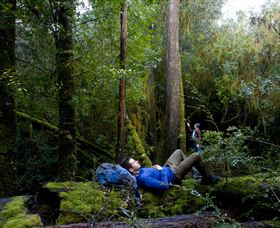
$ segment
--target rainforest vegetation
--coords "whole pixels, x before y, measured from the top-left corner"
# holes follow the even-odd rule
[[[174,150],[180,148],[188,155],[193,152],[190,132],[186,124],[200,123],[202,135],[203,158],[224,181],[219,190],[224,192],[234,178],[242,178],[247,183],[253,183],[250,178],[261,178],[261,184],[267,186],[267,191],[258,191],[258,185],[250,186],[250,194],[258,200],[270,215],[269,220],[279,220],[280,208],[280,51],[280,1],[272,0],[265,4],[260,12],[247,14],[239,12],[235,18],[223,20],[221,10],[225,0],[90,0],[86,1],[70,0],[1,0],[0,7],[0,197],[24,196],[13,201],[25,206],[24,195],[34,194],[37,184],[50,183],[51,189],[61,189],[54,184],[83,182],[82,186],[86,186],[83,195],[92,202],[80,202],[72,205],[96,203],[94,208],[89,207],[84,215],[82,206],[78,209],[83,216],[66,217],[61,214],[57,221],[46,219],[41,223],[39,218],[28,216],[28,225],[21,227],[32,227],[32,220],[38,226],[88,221],[94,213],[100,213],[97,208],[102,206],[102,199],[113,197],[108,210],[99,220],[105,220],[116,212],[115,205],[127,206],[117,190],[106,195],[95,182],[94,170],[103,162],[118,162],[122,156],[132,156],[141,161],[143,165],[162,164]],[[165,210],[158,211],[159,198],[143,192],[147,210],[138,211],[131,208],[130,221],[135,227],[137,217],[160,217],[190,213],[209,208],[220,212],[221,203],[214,202],[209,195],[217,190],[201,189],[191,180],[180,191],[187,191],[199,200],[187,211],[181,202],[189,203],[195,201],[180,201],[175,188],[168,196],[176,205],[165,205]],[[61,207],[78,197],[64,192],[61,197],[68,200]],[[7,223],[8,218],[4,212],[0,214],[0,226]],[[254,220],[265,219],[260,212]],[[261,201],[261,196],[268,200]],[[245,216],[248,221],[252,216]]]

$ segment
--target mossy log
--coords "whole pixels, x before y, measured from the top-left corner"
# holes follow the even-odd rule
[[[133,142],[135,146],[137,155],[139,156],[139,160],[141,161],[142,165],[149,167],[152,166],[152,163],[148,156],[146,155],[144,147],[137,132],[135,127],[132,125],[131,121],[127,119],[128,125],[127,123],[127,127],[131,135]]]
[[[54,126],[47,122],[31,116],[25,113],[20,112],[16,112],[17,117],[23,119],[32,123],[34,127],[41,128],[48,130],[55,134],[58,134],[59,130],[58,127]],[[95,156],[100,156],[104,157],[108,160],[112,161],[113,159],[113,155],[107,151],[91,143],[86,140],[81,136],[77,134],[76,141],[77,139],[77,143],[89,149],[89,151],[93,151]],[[83,150],[77,150],[80,152],[87,153]],[[87,156],[87,154],[84,155]]]
[[[24,227],[28,228],[29,227],[39,227],[43,226],[43,224],[40,217],[36,214],[29,214],[26,205],[27,200],[28,202],[28,197],[24,196],[15,196],[17,197],[10,198],[1,209],[0,214],[0,227],[7,228]]]
[[[276,227],[280,224],[279,217],[279,203],[277,198],[279,195],[280,178],[278,177],[268,179],[264,181],[263,177],[241,177],[237,178],[231,178],[227,181],[223,180],[216,185],[212,186],[205,186],[192,179],[183,180],[181,185],[174,185],[168,191],[161,194],[154,194],[140,189],[142,196],[142,201],[143,205],[139,207],[135,205],[133,197],[129,189],[113,187],[111,188],[105,188],[94,182],[52,182],[45,185],[36,195],[34,205],[38,206],[37,211],[45,225],[61,225],[82,223],[108,221],[121,221],[126,222],[131,225],[147,223],[148,220],[142,219],[162,218],[162,222],[167,217],[196,213],[192,216],[197,219],[194,215],[202,215],[209,210],[213,213],[208,225],[215,223],[232,223],[240,225],[243,227],[252,227],[250,224],[266,224],[266,227]],[[46,216],[53,222],[46,223]],[[193,218],[194,226],[198,224]],[[57,205],[58,208],[54,209],[52,205]],[[247,223],[248,220],[253,220],[252,223]],[[59,213],[49,213],[55,211]],[[151,227],[154,227],[151,222]],[[264,221],[260,223],[257,221]]]

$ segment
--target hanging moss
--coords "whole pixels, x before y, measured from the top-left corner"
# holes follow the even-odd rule
[[[27,211],[25,205],[27,198],[27,197],[22,196],[12,197],[12,201],[8,202],[3,209],[0,214],[0,227],[7,228],[21,228],[38,227],[43,226],[43,225],[39,216],[34,214],[27,214]]]

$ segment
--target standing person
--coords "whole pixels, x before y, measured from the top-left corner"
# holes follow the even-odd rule
[[[201,142],[201,138],[200,123],[198,123],[194,124],[194,128],[193,130],[188,122],[187,125],[189,129],[192,133],[192,139],[193,147],[194,151],[200,154],[202,153]]]
[[[201,183],[206,185],[213,184],[217,183],[220,178],[211,174],[208,168],[202,161],[201,156],[197,153],[193,153],[188,157],[179,149],[178,149],[169,157],[164,166],[155,165],[150,168],[142,168],[138,161],[133,159],[134,158],[127,157],[122,160],[120,165],[124,168],[128,170],[131,174],[135,176],[137,181],[138,186],[148,190],[157,192],[161,191],[168,190],[171,184],[178,183],[182,180],[187,173],[194,167],[196,167],[202,175]]]

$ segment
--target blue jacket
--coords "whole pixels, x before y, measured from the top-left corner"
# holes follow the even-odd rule
[[[163,169],[159,170],[158,170],[154,168],[142,168],[140,169],[138,174],[136,175],[137,183],[139,186],[149,190],[156,190],[161,191],[170,189],[169,188],[169,184],[174,182],[175,178],[175,176],[172,170],[167,166],[163,166]]]

